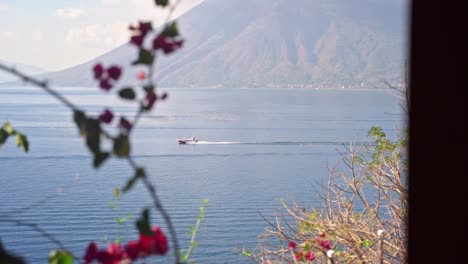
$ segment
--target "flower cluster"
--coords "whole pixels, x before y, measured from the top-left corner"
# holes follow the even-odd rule
[[[169,249],[166,237],[159,227],[153,227],[151,235],[140,234],[139,240],[129,241],[123,248],[120,244],[112,243],[106,249],[98,250],[98,245],[94,242],[89,244],[84,257],[85,264],[88,264],[96,261],[101,264],[117,264],[125,260],[129,263],[138,259],[139,258],[143,258],[152,255],[164,255]]]
[[[120,78],[122,73],[122,69],[118,66],[114,65],[111,66],[107,69],[104,68],[102,64],[98,63],[93,67],[94,77],[98,82],[99,80],[99,85],[101,89],[108,91],[112,88],[115,82]]]
[[[320,235],[321,236],[316,238],[316,242],[323,248],[326,250],[330,250],[332,248],[330,240],[326,240],[326,233],[323,233]]]
[[[307,251],[307,252],[303,249],[296,250],[297,246],[298,245],[294,242],[289,242],[288,247],[289,245],[289,249],[293,252],[295,259],[300,261],[303,260],[311,261],[315,260],[316,256],[315,255],[311,250]]]
[[[168,97],[168,93],[166,93],[166,92],[161,95],[158,96],[155,92],[148,92],[142,105],[144,110],[151,110],[158,99],[163,101],[167,99]]]
[[[160,50],[166,55],[171,53],[182,47],[185,40],[178,38],[179,34],[175,23],[171,23],[173,24],[168,25],[165,29],[154,38],[152,42],[152,50],[155,51]],[[143,47],[145,38],[153,29],[151,22],[142,22],[140,21],[137,26],[129,25],[129,30],[133,33],[130,39],[130,43],[134,45],[140,49],[144,49]]]
[[[130,42],[140,48],[142,47],[144,40],[148,33],[152,31],[153,30],[151,22],[138,22],[140,23],[136,26],[131,25],[130,24],[129,29],[133,34],[130,39]]]
[[[169,54],[173,52],[182,47],[184,40],[182,39],[177,39],[173,37],[170,37],[164,34],[164,32],[160,34],[153,40],[153,49],[156,50],[162,50],[164,54]]]

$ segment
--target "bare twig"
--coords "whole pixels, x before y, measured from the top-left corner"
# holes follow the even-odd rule
[[[0,64],[0,69],[18,77],[23,80],[23,81],[28,82],[41,88],[57,99],[65,105],[72,110],[76,111],[79,110],[78,108],[63,96],[54,90],[50,88],[47,82],[45,81],[40,81],[21,72],[12,67],[8,67],[4,65]]]

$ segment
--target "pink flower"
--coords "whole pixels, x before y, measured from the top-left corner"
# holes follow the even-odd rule
[[[151,22],[142,22],[140,21],[137,27],[131,25],[129,26],[129,30],[133,32],[134,35],[130,38],[130,42],[140,48],[143,44],[145,38],[148,32],[152,31],[152,26]]]
[[[99,84],[100,88],[104,90],[109,91],[112,87],[111,82],[110,84],[109,79],[105,78],[107,79],[102,79]]]
[[[328,250],[332,249],[331,248],[331,242],[330,240],[326,240],[325,242],[324,240],[322,247],[323,247]]]
[[[163,255],[167,252],[169,248],[168,247],[167,239],[160,229],[159,227],[153,227],[152,229],[153,235],[149,236],[144,234],[140,234],[140,249],[144,252],[148,254],[154,254]]]
[[[303,258],[303,253],[304,253],[302,250],[296,253],[294,253],[294,256],[296,260],[299,260]]]
[[[102,65],[102,64],[99,63],[97,64],[93,67],[94,77],[96,79],[100,79],[104,71],[104,69]]]
[[[144,71],[140,71],[137,75],[137,78],[140,80],[145,80],[146,79],[146,75]]]
[[[147,94],[147,95],[145,99],[146,99],[146,107],[147,109],[151,109],[156,101],[157,101],[158,98],[156,94],[154,93],[151,93]]]
[[[137,259],[141,250],[140,247],[140,242],[138,241],[129,241],[125,247],[125,251],[128,257],[133,261]]]
[[[294,250],[295,250],[296,246],[297,246],[296,243],[291,241],[291,242],[288,243],[288,245],[289,249]]]
[[[100,121],[104,123],[108,123],[107,124],[111,122],[114,116],[112,112],[108,109],[106,109],[99,117]]]
[[[142,37],[144,36],[139,35],[135,35],[130,38],[130,43],[131,43],[137,46],[137,47],[141,47],[143,43],[144,38]]]
[[[331,248],[331,241],[329,240],[322,240],[322,239],[317,237],[316,240],[317,243],[322,247],[327,250],[330,250]]]
[[[107,69],[107,73],[109,77],[115,80],[118,80],[120,78],[122,71],[120,67],[114,65]]]
[[[106,70],[103,66],[103,65],[99,63],[95,65],[93,69],[94,73],[94,77],[99,83],[100,88],[104,90],[109,91],[115,83],[120,77],[122,73],[122,69],[119,67],[115,65],[112,66]]]
[[[182,47],[184,40],[174,40],[168,37],[163,34],[159,34],[153,41],[153,49],[156,50],[161,49],[164,53],[165,54],[169,54]]]
[[[315,256],[313,252],[311,251],[310,251],[305,255],[305,259],[307,260],[312,261],[315,259]]]
[[[96,243],[94,242],[92,242],[89,244],[84,257],[85,263],[89,263],[96,258],[98,250],[98,247]]]

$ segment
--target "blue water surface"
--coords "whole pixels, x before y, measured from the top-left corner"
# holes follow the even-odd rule
[[[132,138],[132,152],[137,162],[146,168],[174,222],[183,248],[187,248],[189,239],[186,235],[190,226],[195,224],[202,198],[210,198],[205,217],[198,234],[199,246],[192,256],[197,263],[248,263],[237,251],[240,247],[255,248],[266,224],[258,212],[271,220],[281,206],[279,198],[298,202],[305,207],[321,205],[316,192],[317,184],[326,180],[328,173],[327,165],[333,164],[339,160],[338,150],[344,151],[343,145],[352,141],[367,141],[367,132],[371,126],[379,125],[390,135],[405,125],[398,100],[388,91],[373,90],[225,89],[166,89],[170,94],[169,101],[157,103],[155,111],[141,119]],[[108,204],[113,201],[113,189],[124,185],[133,172],[127,162],[115,158],[108,161],[98,170],[93,169],[90,155],[79,136],[69,111],[56,100],[35,87],[0,87],[0,122],[9,121],[19,130],[28,135],[31,151],[25,155],[10,139],[0,150],[0,216],[8,215],[29,223],[36,223],[61,241],[77,256],[82,256],[89,241],[96,241],[103,245],[105,240],[117,238],[116,214]],[[49,251],[57,246],[29,228],[0,221],[0,238],[7,249],[25,257],[29,263],[46,263]],[[58,88],[65,96],[88,112],[97,115],[106,106],[123,115],[133,117],[136,104],[117,100],[116,96],[103,93],[94,88]],[[134,221],[144,206],[152,206],[152,200],[140,182],[132,191],[122,197],[120,204],[122,215],[132,214],[134,218],[122,227],[121,236],[124,241],[137,239]],[[200,145],[177,145],[176,138],[192,136],[199,138]],[[153,211],[151,221],[167,230],[161,217]],[[167,263],[173,256],[157,257],[154,262]],[[30,207],[20,213],[13,213],[18,209]],[[112,132],[115,124],[108,127]]]

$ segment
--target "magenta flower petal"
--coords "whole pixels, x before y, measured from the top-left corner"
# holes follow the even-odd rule
[[[109,77],[115,80],[118,80],[120,78],[122,71],[122,69],[120,67],[116,66],[111,66],[107,71]]]
[[[85,263],[89,263],[93,261],[96,257],[98,252],[98,247],[96,243],[94,242],[92,242],[89,244],[84,257]]]
[[[109,91],[112,87],[112,85],[110,83],[108,78],[104,78],[106,79],[102,79],[99,84],[100,88],[106,91]]]
[[[93,67],[94,77],[95,79],[99,79],[101,78],[103,73],[104,73],[104,66],[103,68],[102,64],[99,63],[97,64]]]
[[[99,117],[100,121],[107,124],[112,122],[114,115],[109,109],[106,109]]]
[[[311,251],[310,251],[305,255],[305,259],[311,261],[313,261],[315,258],[315,254]]]
[[[295,250],[296,246],[297,246],[296,243],[291,241],[291,242],[288,243],[288,245],[289,249],[294,250]]]

